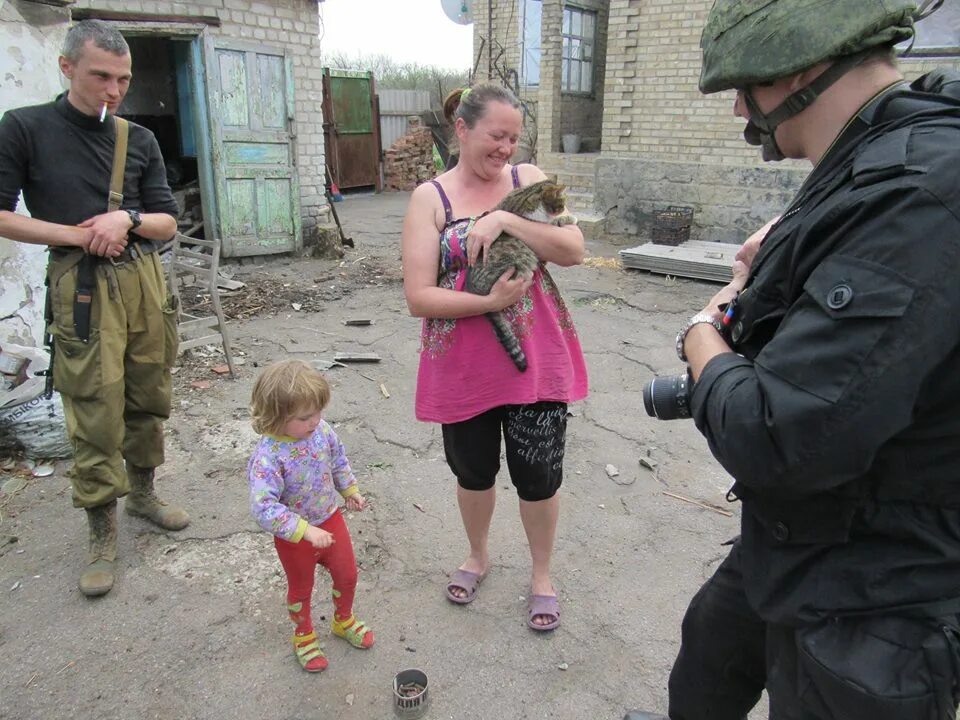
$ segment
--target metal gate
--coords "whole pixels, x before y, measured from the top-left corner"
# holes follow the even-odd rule
[[[378,192],[382,189],[380,170],[380,158],[381,154],[378,110],[373,73],[338,69],[324,68],[322,81],[325,153],[329,171],[334,183],[341,189],[372,187]]]

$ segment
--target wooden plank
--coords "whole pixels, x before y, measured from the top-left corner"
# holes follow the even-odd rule
[[[190,42],[191,71],[193,78],[192,86],[194,91],[192,110],[197,128],[198,170],[202,201],[202,217],[205,234],[215,238],[220,235],[218,223],[218,201],[214,179],[214,166],[212,144],[213,134],[209,114],[216,109],[208,104],[207,71],[203,59],[203,36],[199,35]]]
[[[380,362],[381,360],[380,356],[375,353],[336,353],[334,357],[334,362],[346,363],[351,362],[374,363]]]
[[[221,27],[221,20],[218,16],[198,15],[161,14],[115,11],[90,8],[71,9],[71,16],[73,20],[78,21],[88,19],[95,19],[108,21],[131,22],[177,23],[200,23],[214,27]]]

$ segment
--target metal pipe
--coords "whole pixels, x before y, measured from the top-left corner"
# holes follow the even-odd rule
[[[488,13],[487,24],[488,36],[491,40],[488,44],[488,72],[487,77],[488,81],[493,79],[493,67],[492,52],[493,44],[492,40],[493,36],[493,0],[487,0],[487,9]]]

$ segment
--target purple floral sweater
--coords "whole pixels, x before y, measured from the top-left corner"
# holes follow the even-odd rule
[[[345,498],[358,493],[358,487],[342,444],[333,429],[325,420],[321,420],[315,432],[303,440],[265,435],[261,437],[248,464],[251,512],[260,526],[276,536],[291,542],[299,542],[309,525],[318,526],[330,517],[338,508],[337,494]]]

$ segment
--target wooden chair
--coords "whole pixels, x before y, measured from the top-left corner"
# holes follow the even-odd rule
[[[184,350],[217,342],[222,344],[231,379],[236,377],[229,338],[220,302],[218,286],[218,276],[220,249],[220,239],[204,239],[191,237],[178,233],[172,242],[168,278],[171,293],[176,299],[179,314],[178,327],[180,338],[179,350]],[[186,278],[192,278],[189,283],[198,284],[209,293],[213,314],[203,316],[186,312],[180,297],[180,286],[186,284]],[[196,330],[207,331],[198,335]]]

